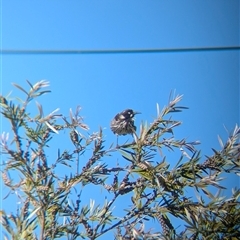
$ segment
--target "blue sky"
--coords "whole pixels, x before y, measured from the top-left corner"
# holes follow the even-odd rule
[[[60,55],[1,55],[1,91],[3,95],[13,89],[11,81],[27,87],[26,79],[33,83],[43,79],[50,81],[52,93],[42,97],[40,101],[46,114],[59,107],[62,113],[67,115],[70,107],[74,109],[78,105],[83,106],[82,114],[90,128],[90,132],[97,132],[100,126],[104,127],[104,133],[109,144],[115,139],[109,128],[109,122],[116,113],[127,108],[132,108],[143,113],[136,118],[137,125],[146,120],[151,123],[156,113],[156,102],[162,107],[167,104],[168,98],[171,91],[176,89],[176,93],[185,95],[181,104],[191,109],[175,115],[177,119],[183,121],[183,125],[177,130],[177,138],[186,137],[190,140],[201,140],[202,154],[212,155],[211,148],[220,148],[217,138],[218,134],[226,141],[227,135],[225,127],[230,131],[239,123],[239,51],[204,51],[198,52],[124,54]],[[239,0],[229,1],[218,0],[210,1],[79,1],[9,1],[1,1],[1,45],[3,50],[10,49],[26,50],[41,49],[59,49],[63,50],[80,49],[92,50],[99,49],[129,49],[202,47],[225,46],[239,46]],[[228,182],[229,190],[233,186],[239,186],[239,179],[233,178]],[[19,92],[14,90],[11,96],[18,96]],[[0,128],[5,131],[4,125]]]

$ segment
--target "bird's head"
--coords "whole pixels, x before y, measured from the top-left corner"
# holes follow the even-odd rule
[[[133,118],[136,114],[140,114],[141,113],[137,111],[133,111],[132,109],[127,109],[118,114],[118,117],[123,120],[124,119],[128,119]]]

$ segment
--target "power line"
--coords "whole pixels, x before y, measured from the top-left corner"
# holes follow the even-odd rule
[[[8,49],[4,50],[4,49],[0,50],[1,54],[25,54],[29,55],[34,54],[126,54],[147,53],[157,53],[178,52],[188,52],[219,51],[225,51],[240,50],[240,46],[218,46],[216,47],[200,47],[178,48],[167,48],[145,49],[105,49],[99,50],[101,49],[91,50],[75,49],[69,50],[71,49],[63,50],[58,49],[54,50],[38,49],[33,50],[23,49],[22,50],[18,49]]]

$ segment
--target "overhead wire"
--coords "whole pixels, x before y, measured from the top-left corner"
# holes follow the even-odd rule
[[[95,49],[90,50],[86,49],[36,49],[4,49],[0,50],[0,53],[5,55],[16,54],[70,54],[128,54],[149,53],[158,53],[191,52],[213,51],[227,51],[240,50],[240,46],[213,46],[211,47],[196,47],[174,48],[161,48],[131,49]]]

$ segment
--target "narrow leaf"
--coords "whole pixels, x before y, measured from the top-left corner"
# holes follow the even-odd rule
[[[46,121],[45,122],[45,123],[51,130],[57,134],[59,134],[59,132],[52,126]]]
[[[40,206],[34,210],[28,217],[26,220],[28,220],[33,217],[34,213],[35,215],[37,211],[38,212],[41,208],[41,206]]]
[[[12,85],[13,85],[22,91],[27,95],[29,94],[22,88],[22,87],[15,83],[12,83]]]

